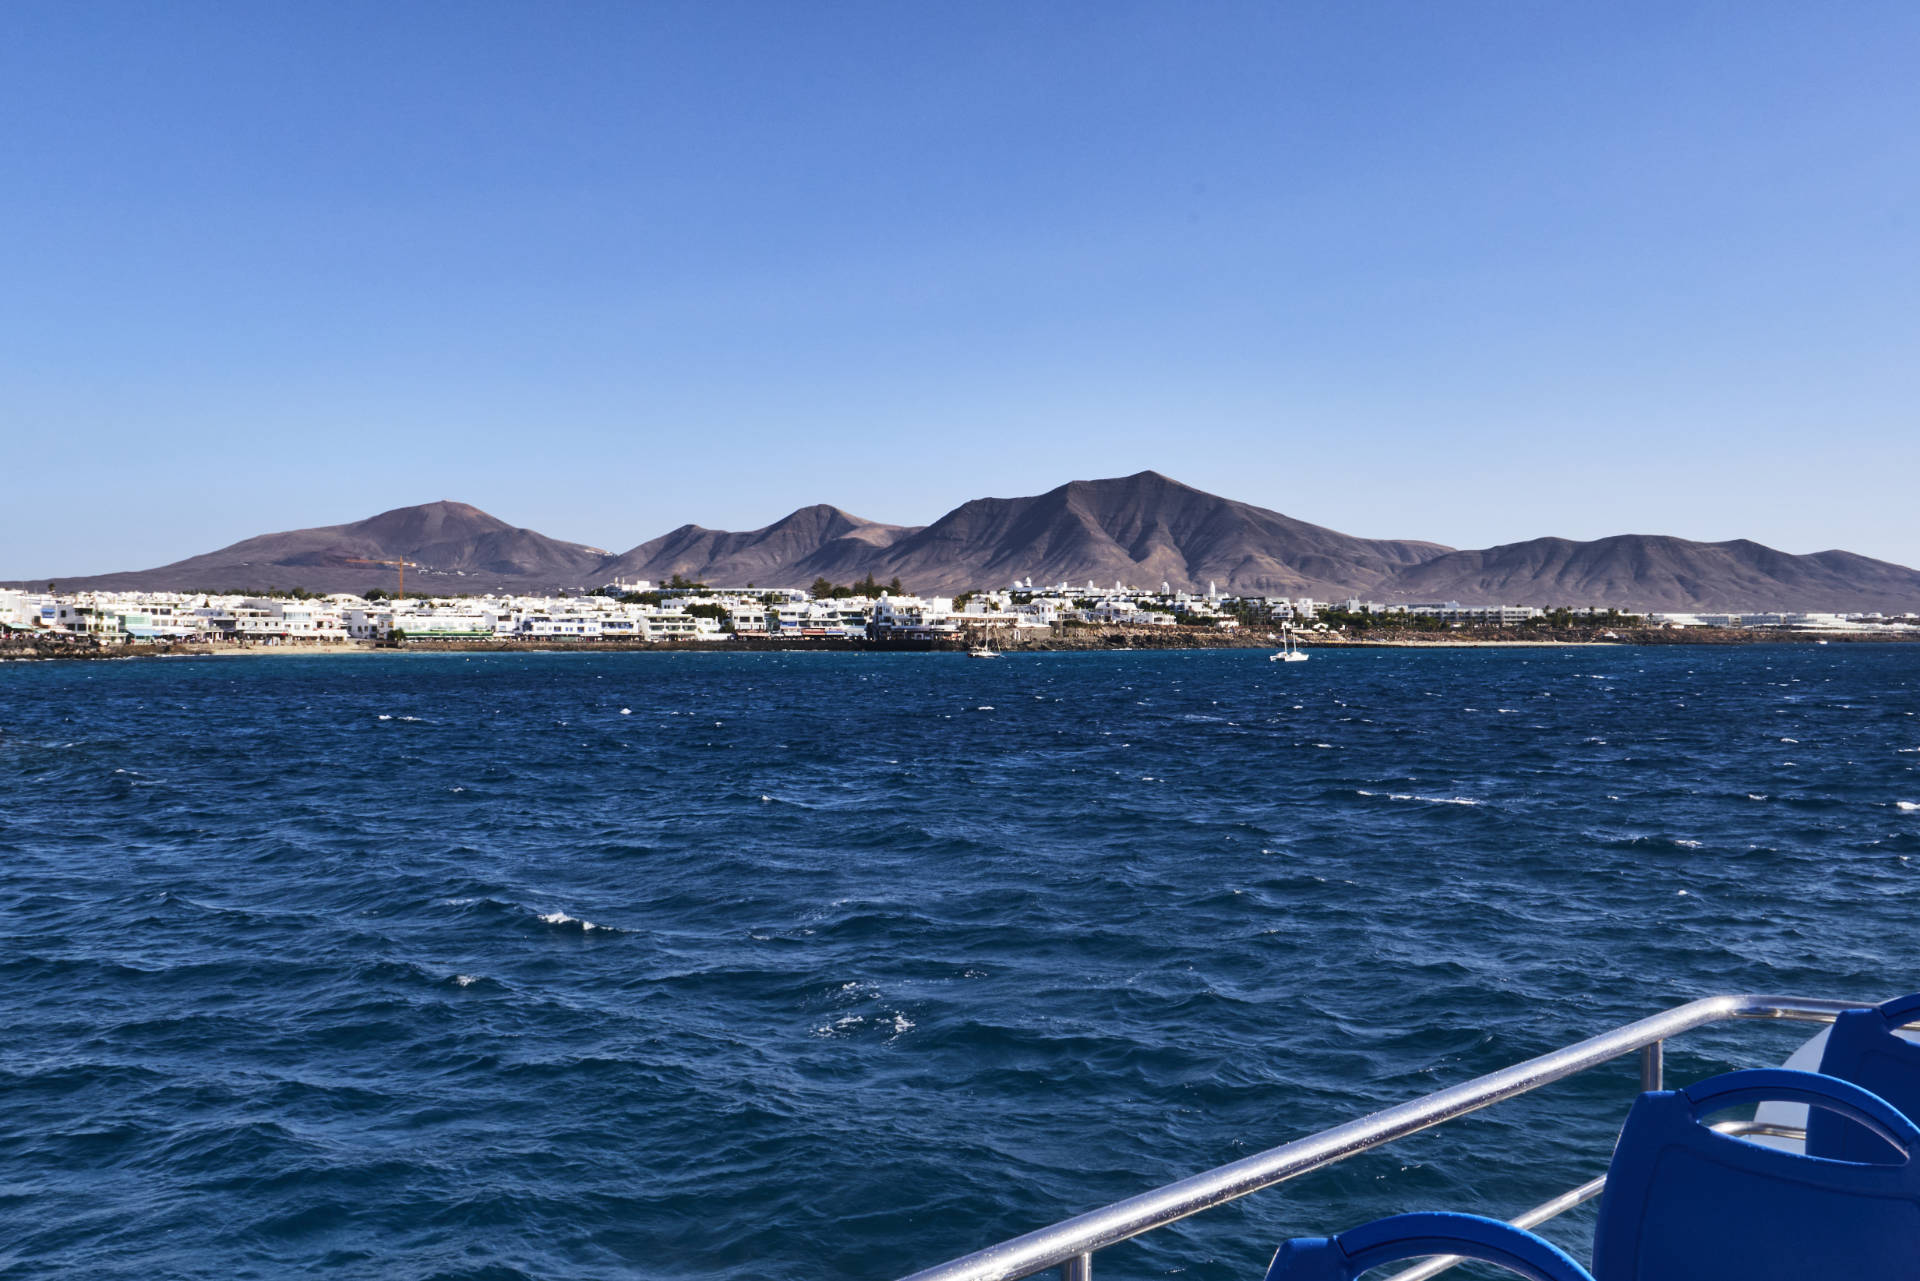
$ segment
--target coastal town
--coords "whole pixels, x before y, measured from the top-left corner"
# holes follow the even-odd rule
[[[1212,586],[1204,592],[1060,583],[1037,587],[1029,579],[1001,589],[950,596],[916,596],[898,585],[816,583],[810,588],[726,588],[677,582],[616,582],[596,591],[565,595],[405,596],[291,593],[79,592],[0,590],[0,631],[14,646],[38,641],[92,648],[186,644],[233,647],[509,642],[539,645],[708,643],[752,639],[917,644],[1047,636],[1072,628],[1142,629],[1197,628],[1216,633],[1294,628],[1342,635],[1382,629],[1433,632],[1522,631],[1550,626],[1602,628],[1726,629],[1892,638],[1920,633],[1920,616],[1779,612],[1628,614],[1598,607],[1468,606],[1456,602],[1406,603],[1224,595]]]

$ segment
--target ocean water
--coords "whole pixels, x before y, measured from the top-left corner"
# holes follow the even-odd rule
[[[990,664],[947,655],[424,655],[5,664],[0,676],[0,1278],[889,1278],[1707,993],[1750,990],[1878,999],[1920,986],[1920,646],[1803,647],[1316,652],[1310,664],[1270,665],[1259,652],[1014,655]],[[1098,1276],[1257,1278],[1278,1239],[1414,1207],[1512,1213],[1601,1169],[1636,1079],[1629,1060],[1101,1254]],[[1674,1079],[1781,1060],[1806,1031],[1751,1023],[1693,1034],[1669,1049]],[[1578,1217],[1555,1230],[1580,1251]]]

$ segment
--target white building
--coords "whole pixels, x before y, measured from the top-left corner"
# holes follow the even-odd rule
[[[30,631],[50,627],[58,614],[58,605],[53,596],[9,589],[0,589],[0,631]]]
[[[499,617],[489,610],[464,604],[446,603],[411,602],[397,606],[386,614],[384,632],[399,631],[407,640],[473,640],[490,639],[498,633]]]
[[[944,597],[892,596],[883,594],[873,606],[872,627],[876,635],[951,635],[958,630],[952,598]]]

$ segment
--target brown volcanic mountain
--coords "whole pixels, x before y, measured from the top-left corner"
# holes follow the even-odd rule
[[[666,581],[676,575],[717,585],[805,586],[818,577],[858,579],[874,564],[876,553],[916,529],[867,521],[826,504],[803,508],[762,529],[737,534],[687,524],[601,564],[596,581],[633,580]]]
[[[1379,590],[1398,571],[1449,551],[1435,543],[1358,538],[1194,489],[1150,470],[1125,478],[1072,482],[1032,498],[974,500],[889,545],[878,558],[877,577],[897,576],[916,590],[949,590],[990,585],[1031,577],[1036,584],[1085,581],[1204,590],[1211,581],[1234,594],[1331,596]]]
[[[804,586],[818,576],[849,582],[871,573],[883,581],[896,576],[917,592],[954,591],[1031,577],[1037,583],[1090,580],[1203,591],[1211,580],[1225,590],[1254,594],[1324,595],[1379,588],[1399,569],[1447,552],[1438,544],[1359,539],[1199,491],[1151,471],[1124,478],[1073,482],[1032,498],[971,500],[923,529],[876,524],[825,505],[803,509],[763,529],[734,534],[685,525],[602,566],[602,578],[665,580],[676,574],[716,585]]]
[[[62,590],[170,590],[193,591],[288,589],[298,587],[318,592],[394,589],[396,575],[394,567],[353,562],[406,559],[408,592],[455,594],[505,590],[529,591],[588,584],[607,554],[602,550],[552,539],[531,530],[516,528],[468,504],[444,501],[395,509],[358,522],[258,536],[209,553],[150,570],[57,580]]]
[[[1840,551],[1797,557],[1750,542],[1700,543],[1669,537],[1624,536],[1583,543],[1548,538],[1477,551],[1455,551],[1427,542],[1357,538],[1190,488],[1151,471],[1124,478],[1073,482],[1035,497],[968,501],[925,528],[878,524],[825,505],[802,509],[762,529],[735,534],[688,525],[618,556],[514,527],[463,503],[441,502],[402,508],[351,524],[267,535],[157,569],[58,581],[64,589],[210,590],[304,587],[316,591],[362,591],[395,583],[391,567],[354,562],[407,559],[407,589],[427,593],[540,592],[678,575],[722,586],[805,586],[819,576],[847,583],[869,574],[926,592],[997,586],[1019,577],[1040,584],[1097,582],[1201,590],[1211,582],[1234,594],[1546,605],[1612,605],[1634,609],[1920,611],[1920,572]]]
[[[1623,535],[1586,542],[1544,538],[1477,551],[1455,551],[1400,572],[1393,581],[1393,600],[1458,601],[1464,604],[1576,604],[1678,612],[1777,609],[1794,611],[1897,612],[1920,609],[1920,571],[1842,551],[1795,556],[1746,540],[1706,544],[1667,536]]]

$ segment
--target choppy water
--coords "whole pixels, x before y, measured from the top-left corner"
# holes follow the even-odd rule
[[[0,683],[0,1277],[887,1278],[1705,993],[1752,989],[1879,998],[1920,985],[1920,646],[1325,653],[1284,668],[1253,652],[1015,656],[987,664],[947,655],[456,655],[4,665]],[[1635,1078],[1628,1062],[1101,1255],[1100,1276],[1257,1277],[1278,1238],[1411,1207],[1514,1211],[1599,1169]],[[1791,1030],[1746,1025],[1676,1045],[1669,1070],[1683,1078],[1784,1056]]]

